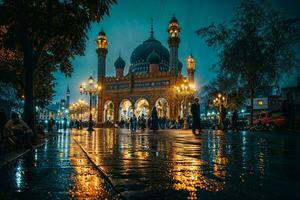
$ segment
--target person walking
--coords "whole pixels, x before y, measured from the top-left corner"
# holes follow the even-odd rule
[[[194,101],[191,106],[192,120],[192,130],[193,134],[196,134],[196,129],[198,129],[200,135],[202,131],[201,128],[200,121],[201,123],[200,116],[200,109],[199,98],[195,97],[197,98],[194,98]]]
[[[156,107],[154,106],[152,110],[151,117],[151,129],[153,130],[157,130],[159,129],[158,118],[158,113]]]

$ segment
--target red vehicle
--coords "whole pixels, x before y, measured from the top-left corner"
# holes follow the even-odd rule
[[[258,126],[262,126],[265,128],[270,129],[268,130],[273,130],[274,128],[278,128],[283,127],[284,123],[284,119],[281,113],[277,112],[268,112],[264,111],[258,114],[254,117],[253,125]]]

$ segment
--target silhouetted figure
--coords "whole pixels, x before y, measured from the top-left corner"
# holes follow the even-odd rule
[[[192,120],[193,121],[192,124],[192,128],[193,134],[196,134],[196,129],[198,129],[200,135],[201,131],[202,132],[200,124],[201,120],[200,119],[200,107],[199,100],[198,98],[194,98],[194,101],[191,106]]]
[[[130,127],[131,131],[136,131],[137,127],[137,119],[135,115],[135,113],[130,119]]]
[[[139,118],[138,123],[141,130],[144,131],[146,127],[146,120],[144,116],[144,114],[142,114]]]
[[[59,128],[59,123],[60,122],[56,121],[56,127],[57,131],[58,131],[60,127]]]
[[[233,112],[231,120],[232,126],[232,131],[237,131],[238,130],[237,125],[238,117],[238,113],[236,109],[233,111]]]
[[[151,117],[151,129],[154,130],[158,130],[159,126],[158,119],[158,113],[155,106],[154,106],[152,110]]]
[[[25,122],[20,119],[19,120],[19,116],[17,113],[13,112],[11,116],[11,119],[5,124],[5,128],[7,129],[9,133],[8,138],[10,142],[14,145],[18,147],[25,146],[31,146],[31,140],[33,136],[33,132],[32,131]]]
[[[282,106],[282,112],[284,119],[284,125],[286,129],[293,129],[293,127],[295,119],[295,103],[290,94],[291,93],[287,93],[287,99],[283,101]]]
[[[67,128],[67,118],[65,116],[63,119],[63,126],[64,132]]]
[[[221,109],[221,121],[220,126],[222,127],[219,127],[223,130],[227,130],[226,115],[227,117],[227,110],[222,104]]]
[[[55,123],[54,119],[51,117],[48,122],[48,133],[53,133],[53,127]]]

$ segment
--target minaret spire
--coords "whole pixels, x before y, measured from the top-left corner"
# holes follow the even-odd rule
[[[153,18],[152,17],[150,18],[151,24],[150,37],[150,38],[154,38],[153,24]]]

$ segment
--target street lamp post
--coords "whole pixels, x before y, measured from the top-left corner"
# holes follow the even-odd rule
[[[228,97],[225,95],[223,95],[219,93],[215,99],[213,101],[213,105],[218,108],[219,112],[219,125],[221,129],[223,129],[224,121],[223,123],[222,116],[222,107],[224,107],[226,109],[230,106],[228,102]]]
[[[188,97],[195,95],[196,89],[194,85],[195,84],[190,84],[185,78],[183,82],[180,86],[175,86],[175,90],[178,95],[183,97],[184,103],[184,112],[183,116],[184,120],[184,129],[188,129],[188,124],[187,120],[188,116],[188,103],[187,101]]]
[[[88,129],[87,130],[91,132],[91,131],[95,130],[93,129],[92,112],[92,108],[91,110],[92,104],[92,97],[93,95],[97,95],[100,92],[101,88],[98,84],[94,84],[94,80],[92,76],[88,79],[88,84],[83,83],[83,84],[80,85],[80,93],[83,94],[89,95],[90,99],[89,117]]]
[[[83,108],[86,104],[86,102],[82,99],[81,98],[78,102],[78,103],[80,110],[80,129],[82,129],[83,128],[82,123],[83,125],[83,120],[82,122],[83,118],[82,115],[83,117]]]

